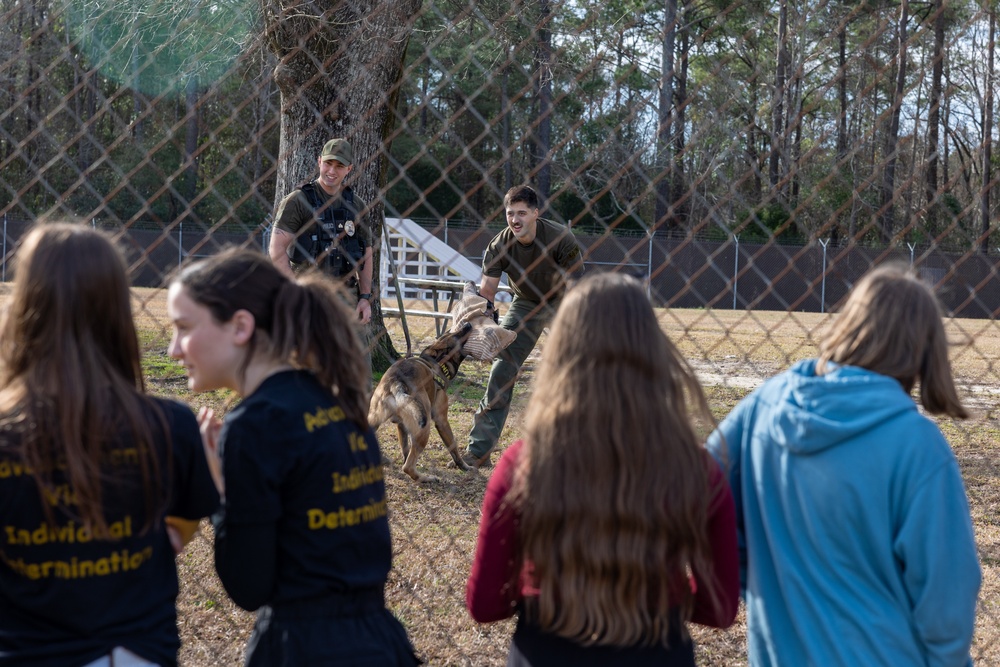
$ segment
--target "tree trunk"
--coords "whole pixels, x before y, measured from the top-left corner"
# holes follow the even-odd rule
[[[672,177],[672,201],[678,226],[682,229],[689,229],[692,199],[686,193],[687,184],[685,175],[686,121],[688,59],[690,44],[690,30],[686,27],[687,21],[683,20],[677,24],[682,26],[680,30],[680,65],[678,69],[676,80],[674,115]],[[687,5],[686,1],[681,7],[682,17]]]
[[[551,154],[552,88],[552,48],[550,24],[551,20],[551,11],[550,0],[540,0],[537,37],[536,88],[538,103],[537,129],[535,133],[536,173],[536,183],[538,192],[545,202],[549,199],[551,192]]]
[[[785,129],[784,106],[788,56],[787,49],[788,31],[787,27],[788,17],[787,0],[781,0],[779,10],[777,53],[775,75],[772,97],[772,107],[771,150],[769,162],[769,184],[773,195],[780,201],[785,200],[779,190],[781,156],[784,150],[784,137]]]
[[[142,74],[139,67],[140,61],[139,47],[140,39],[138,36],[133,36],[134,41],[132,56],[130,60],[131,64],[132,110],[132,135],[138,145],[142,145],[144,141],[144,130],[143,115],[144,111],[140,89]]]
[[[909,5],[907,0],[901,0],[899,20],[897,31],[896,80],[890,107],[891,113],[886,142],[885,163],[883,174],[881,205],[879,212],[879,231],[881,242],[888,244],[892,239],[895,222],[894,209],[895,170],[897,159],[897,146],[901,111],[905,89],[907,45],[907,30]]]
[[[983,122],[983,152],[982,185],[980,200],[981,228],[979,243],[979,249],[982,254],[987,254],[989,248],[991,193],[993,183],[991,163],[993,122],[993,111],[995,63],[994,51],[996,39],[996,14],[992,4],[989,9],[989,22],[988,65],[986,79],[986,89],[984,99]]]
[[[950,119],[950,113],[952,102],[952,96],[948,95],[944,95],[942,109],[942,126],[944,130],[941,137],[941,159],[942,183],[951,183],[949,167],[950,151],[949,137]],[[946,58],[944,64],[944,90],[951,90],[950,61]]]
[[[790,152],[789,204],[791,208],[797,207],[798,203],[801,184],[800,169],[802,137],[802,130],[804,115],[802,89],[802,79],[796,76],[792,89],[793,93],[789,107],[789,111],[794,114],[794,127],[792,135],[792,144]],[[796,226],[804,236],[808,236],[811,231],[801,226],[801,222],[795,222]]]
[[[936,0],[934,4],[934,38],[932,56],[932,78],[929,96],[925,179],[925,198],[927,205],[928,222],[932,229],[937,229],[936,223],[939,218],[938,192],[939,136],[941,110],[945,27],[945,10],[943,0]]]
[[[764,167],[763,144],[764,138],[756,120],[755,111],[758,107],[759,101],[756,86],[750,86],[750,101],[746,115],[745,121],[747,129],[747,153],[750,172],[752,176],[751,181],[753,190],[751,200],[754,205],[761,203],[763,198],[763,190],[762,175]]]
[[[655,208],[654,229],[663,227],[669,231],[676,230],[678,226],[676,218],[673,213],[673,201],[672,192],[674,181],[674,170],[671,135],[675,120],[674,115],[675,111],[673,89],[675,76],[674,49],[677,23],[676,19],[677,7],[676,0],[664,0],[664,23],[662,35],[661,74],[659,96],[657,147],[658,152],[657,167],[656,203]]]
[[[511,113],[512,105],[509,93],[510,63],[510,50],[505,47],[505,55],[501,86],[501,105],[502,121],[501,132],[504,181],[505,185],[504,192],[509,191],[514,185],[511,140],[512,133],[511,122]]]
[[[267,75],[267,70],[273,66],[269,52],[265,49],[260,49],[259,58],[260,69],[256,80],[256,94],[251,108],[253,121],[253,130],[252,139],[254,148],[252,158],[253,187],[258,190],[264,177],[264,158],[266,130],[271,110],[271,101],[273,81],[271,77]]]
[[[839,109],[837,139],[837,155],[835,169],[840,177],[848,165],[848,127],[847,123],[848,113],[846,45],[847,45],[847,22],[845,21],[838,27],[838,71],[837,76]],[[839,245],[841,229],[839,220],[831,219],[830,242],[835,246]],[[852,190],[852,200],[854,195]]]
[[[315,175],[317,159],[324,143],[333,137],[347,137],[354,150],[354,166],[349,183],[370,208],[365,212],[374,240],[373,263],[379,268],[384,210],[380,195],[386,185],[388,142],[396,121],[393,112],[397,101],[404,57],[413,22],[421,7],[421,0],[363,0],[347,3],[325,0],[287,5],[275,0],[261,0],[267,41],[280,62],[274,74],[281,96],[279,158],[275,196],[277,200]],[[372,354],[373,369],[382,372],[399,356],[385,330],[380,300],[374,299],[369,333],[375,344]],[[380,294],[380,271],[374,270],[372,293]]]
[[[841,167],[847,156],[848,139],[847,132],[848,105],[847,84],[848,84],[846,51],[847,39],[847,27],[846,22],[839,27],[838,36],[838,91],[839,109],[837,143],[837,164]]]
[[[192,203],[195,199],[197,194],[197,160],[196,156],[199,138],[198,79],[197,75],[190,75],[186,84],[185,109],[186,114],[185,119],[184,170],[184,185],[182,192],[184,199],[184,209],[187,217],[195,218]]]

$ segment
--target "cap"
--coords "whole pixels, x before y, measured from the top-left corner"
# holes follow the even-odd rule
[[[324,146],[320,157],[321,161],[326,161],[332,159],[336,160],[347,166],[353,165],[353,152],[351,144],[347,140],[340,138],[336,138],[327,142]]]

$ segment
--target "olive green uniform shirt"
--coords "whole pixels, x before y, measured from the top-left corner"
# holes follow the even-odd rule
[[[282,199],[278,206],[275,225],[279,229],[297,235],[312,222],[319,219],[320,210],[315,210],[302,190],[297,188]],[[359,213],[355,221],[356,233],[364,243],[364,247],[373,247],[371,230],[361,212],[367,208],[367,203],[355,192],[353,196],[353,209]],[[325,209],[328,206],[349,208],[343,200],[342,191],[333,202],[331,198],[315,180],[314,187]],[[296,238],[296,243],[300,244],[304,249],[308,249],[308,239]],[[293,246],[289,246],[289,253],[292,254]]]
[[[503,272],[507,273],[515,296],[535,302],[552,301],[561,298],[566,288],[567,276],[582,273],[583,267],[580,247],[569,227],[539,217],[536,222],[536,235],[530,244],[524,245],[518,241],[508,226],[489,243],[484,255],[483,264],[483,275],[498,279]]]

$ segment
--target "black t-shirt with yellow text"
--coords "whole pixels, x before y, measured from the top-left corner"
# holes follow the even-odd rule
[[[73,493],[60,470],[53,471],[54,490],[45,499],[52,507],[55,526],[50,525],[34,478],[23,464],[18,445],[8,432],[0,441],[0,665],[67,666],[87,664],[120,645],[159,665],[175,665],[180,644],[176,622],[177,573],[174,554],[161,517],[147,533],[142,531],[146,515],[135,443],[124,440],[108,447],[105,473],[109,478],[134,480],[128,485],[107,483],[102,491],[109,536],[98,540],[75,516]],[[149,398],[162,411],[170,432],[170,442],[160,434],[153,449],[160,454],[160,468],[169,496],[165,514],[195,520],[213,513],[220,502],[206,463],[197,421],[190,409],[176,402]]]
[[[272,591],[266,603],[273,606],[295,601],[322,598],[324,594],[382,590],[391,565],[391,545],[380,449],[372,429],[359,429],[345,414],[337,399],[308,371],[287,371],[268,377],[259,388],[226,416],[220,436],[226,492],[223,512],[216,538],[237,541],[239,533],[270,523],[277,539]],[[218,573],[231,594],[237,597],[234,587],[254,587],[258,582],[241,580],[251,576],[251,569]]]

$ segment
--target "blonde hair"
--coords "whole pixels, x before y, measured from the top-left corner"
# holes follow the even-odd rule
[[[968,413],[961,403],[955,387],[948,355],[948,344],[937,299],[929,287],[912,271],[901,265],[889,264],[876,268],[864,276],[853,289],[841,313],[821,343],[817,372],[822,375],[831,371],[831,364],[856,366],[896,379],[908,393],[919,383],[921,403],[930,414],[945,414],[958,418],[968,418]]]
[[[543,630],[589,645],[668,644],[668,637],[686,637],[685,620],[690,617],[693,596],[687,585],[677,586],[692,571],[710,573],[711,551],[707,536],[708,460],[689,413],[691,409],[709,424],[714,424],[702,390],[691,368],[661,329],[641,283],[624,275],[605,273],[586,278],[569,291],[554,320],[526,415],[525,444],[508,500],[521,511],[519,534],[524,558],[532,563],[540,595],[525,601],[528,618]],[[715,581],[699,581],[698,586],[706,586],[715,599]]]

